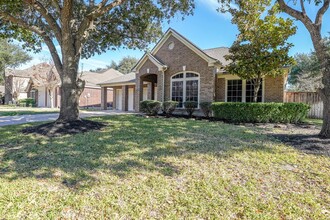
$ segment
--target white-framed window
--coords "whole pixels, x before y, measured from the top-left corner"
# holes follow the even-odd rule
[[[254,86],[252,80],[245,80],[233,78],[234,79],[226,79],[226,102],[253,102],[254,94]],[[257,102],[264,102],[264,79],[262,79],[262,84],[261,82],[260,88],[258,92]]]
[[[171,99],[172,101],[176,101],[180,104],[178,104],[178,108],[183,108],[183,103],[187,101],[194,101],[199,103],[200,80],[200,77],[198,73],[190,72],[186,72],[177,73],[171,77]]]

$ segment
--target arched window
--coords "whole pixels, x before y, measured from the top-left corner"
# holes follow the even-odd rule
[[[199,102],[199,83],[200,79],[199,74],[190,72],[182,72],[184,73],[179,73],[171,77],[171,99],[172,101],[176,101],[179,103],[177,107],[182,108],[183,107],[183,103],[187,101],[192,101]]]

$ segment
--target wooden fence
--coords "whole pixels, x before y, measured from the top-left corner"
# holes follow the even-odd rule
[[[309,112],[308,117],[313,118],[322,118],[323,116],[323,103],[318,93],[314,92],[286,92],[284,97],[284,101],[287,102],[292,102],[305,103],[310,105],[311,107],[310,111]]]

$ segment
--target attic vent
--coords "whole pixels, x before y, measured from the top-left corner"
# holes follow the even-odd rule
[[[173,50],[175,45],[174,42],[170,42],[168,45],[168,49],[171,50]]]

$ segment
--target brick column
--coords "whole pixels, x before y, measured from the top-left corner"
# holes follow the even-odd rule
[[[123,85],[122,88],[122,110],[124,111],[128,111],[128,87],[127,85]]]
[[[107,110],[107,87],[101,87],[101,109],[103,110]]]
[[[162,99],[164,99],[164,96],[165,92],[163,86],[164,88],[164,74],[163,72],[159,72],[157,75],[157,100],[161,102],[162,102],[166,101]]]
[[[138,112],[139,112],[140,102],[141,101],[143,100],[143,80],[141,80],[141,79],[137,74],[136,79],[135,96],[135,111]]]

